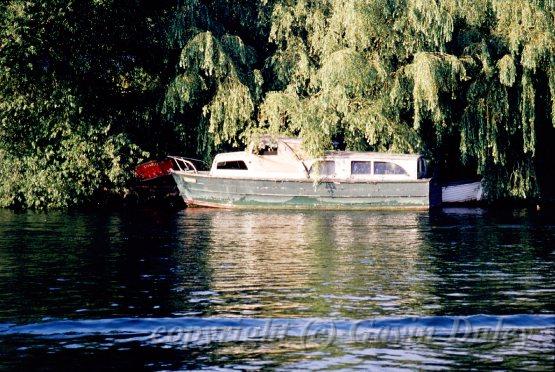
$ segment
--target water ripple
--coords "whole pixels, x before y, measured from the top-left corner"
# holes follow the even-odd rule
[[[481,315],[469,316],[384,317],[362,320],[356,320],[320,318],[261,318],[179,317],[157,318],[127,318],[68,320],[58,320],[21,325],[7,324],[0,324],[0,336],[29,335],[44,337],[64,336],[64,338],[76,338],[97,335],[143,335],[168,332],[178,329],[187,331],[230,329],[251,331],[255,329],[263,330],[272,327],[285,330],[282,336],[297,337],[315,334],[324,330],[333,330],[337,336],[352,335],[353,331],[369,333],[390,330],[433,330],[433,336],[463,335],[486,330],[495,330],[502,332],[513,330],[555,328],[555,315],[527,315],[527,314],[503,316]],[[256,334],[255,338],[260,338],[260,333],[241,332],[242,336],[238,341],[246,341],[250,339],[249,334]]]

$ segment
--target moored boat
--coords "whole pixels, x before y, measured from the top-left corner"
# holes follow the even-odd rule
[[[447,184],[442,186],[442,204],[463,203],[481,201],[483,197],[483,187],[481,181],[475,181],[471,182],[460,182]]]
[[[321,158],[311,158],[302,151],[300,139],[284,138],[262,138],[259,143],[252,145],[245,151],[217,154],[209,171],[198,171],[190,160],[179,157],[172,157],[177,167],[171,172],[187,205],[226,208],[319,209],[427,209],[441,202],[441,191],[427,176],[426,162],[421,155],[413,155],[367,152],[329,151]]]

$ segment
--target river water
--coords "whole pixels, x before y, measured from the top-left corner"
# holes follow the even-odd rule
[[[0,210],[0,368],[145,368],[155,370],[198,369],[410,369],[479,368],[551,370],[554,363],[555,319],[555,216],[541,212],[521,210],[489,211],[478,209],[447,209],[431,212],[243,212],[191,209],[178,212],[143,210],[124,213],[17,213]]]

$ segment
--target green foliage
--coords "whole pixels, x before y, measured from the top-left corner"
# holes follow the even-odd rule
[[[0,185],[0,206],[15,206],[39,209],[52,208],[62,208],[82,204],[104,188],[110,187],[112,192],[117,192],[119,187],[124,185],[130,171],[129,164],[125,159],[142,156],[137,147],[129,145],[129,141],[123,136],[107,136],[105,132],[98,133],[94,131],[80,135],[71,133],[54,146],[48,145],[27,156],[10,156],[4,151],[0,149],[1,170],[5,178]]]
[[[132,167],[143,158],[177,152],[209,158],[217,151],[245,145],[252,138],[266,132],[303,136],[306,150],[316,156],[338,142],[346,149],[426,153],[448,177],[461,169],[483,175],[490,199],[540,197],[549,191],[539,175],[555,164],[546,158],[555,128],[555,3],[551,0],[285,0],[237,1],[163,0],[155,4],[134,1],[56,0],[37,2],[7,0],[0,5],[0,205],[41,208],[74,206],[92,198],[101,190],[123,190],[130,180]]]
[[[454,97],[455,93],[459,90],[460,82],[466,80],[466,71],[462,61],[454,55],[425,53],[420,52],[414,56],[414,62],[409,67],[408,71],[411,75],[413,82],[414,128],[419,128],[422,118],[421,119],[422,112],[426,110],[430,112],[432,121],[437,124],[439,128],[443,127],[447,125],[447,121],[451,122],[446,111],[451,107],[441,105],[440,100],[445,93]]]
[[[516,67],[513,58],[509,55],[505,55],[498,61],[497,65],[499,69],[499,79],[502,84],[508,87],[512,87],[515,82],[516,78]]]
[[[90,1],[67,1],[55,0],[40,2],[9,0],[0,5],[0,168],[0,207],[64,208],[82,204],[104,190],[117,193],[122,191],[130,177],[132,165],[146,156],[135,142],[141,138],[133,129],[140,127],[141,131],[148,132],[148,121],[156,107],[143,101],[160,85],[159,77],[152,73],[148,55],[142,55],[139,63],[136,48],[159,45],[145,17],[139,25],[135,16],[146,11],[130,5],[134,2]],[[133,45],[133,39],[142,33],[149,34],[152,40]]]
[[[261,82],[258,70],[252,68],[256,59],[254,50],[243,43],[240,38],[226,34],[219,38],[215,37],[211,32],[207,31],[192,37],[182,50],[179,63],[180,71],[168,89],[165,102],[164,112],[170,115],[176,111],[183,112],[197,106],[202,106],[202,115],[207,124],[206,131],[212,135],[212,141],[214,145],[232,141],[236,144],[235,140],[241,133],[251,125],[254,113],[254,101],[258,99]]]

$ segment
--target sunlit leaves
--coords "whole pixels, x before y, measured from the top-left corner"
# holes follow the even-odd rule
[[[499,69],[499,78],[501,83],[506,86],[512,87],[516,79],[516,67],[513,58],[509,55],[505,55],[499,60],[497,64]]]
[[[227,142],[237,145],[236,139],[245,131],[248,131],[254,112],[254,106],[249,89],[238,80],[230,77],[228,78],[218,86],[217,91],[209,105],[205,107],[204,115],[208,117],[209,126],[208,131],[213,134],[215,146]]]
[[[466,71],[461,60],[454,56],[446,54],[419,53],[414,56],[414,61],[410,66],[410,73],[414,82],[413,87],[414,113],[414,127],[419,128],[423,111],[429,111],[434,122],[440,125],[446,125],[447,115],[446,110],[448,106],[443,108],[439,101],[441,94],[453,95],[458,88],[460,82],[466,79]]]
[[[428,0],[407,0],[407,7],[408,9],[407,14],[409,23],[415,31],[418,39],[421,50],[427,50],[431,49],[443,52],[447,43],[451,41],[454,28],[454,19],[453,21],[454,12],[447,9],[445,5],[450,3],[448,1]]]

